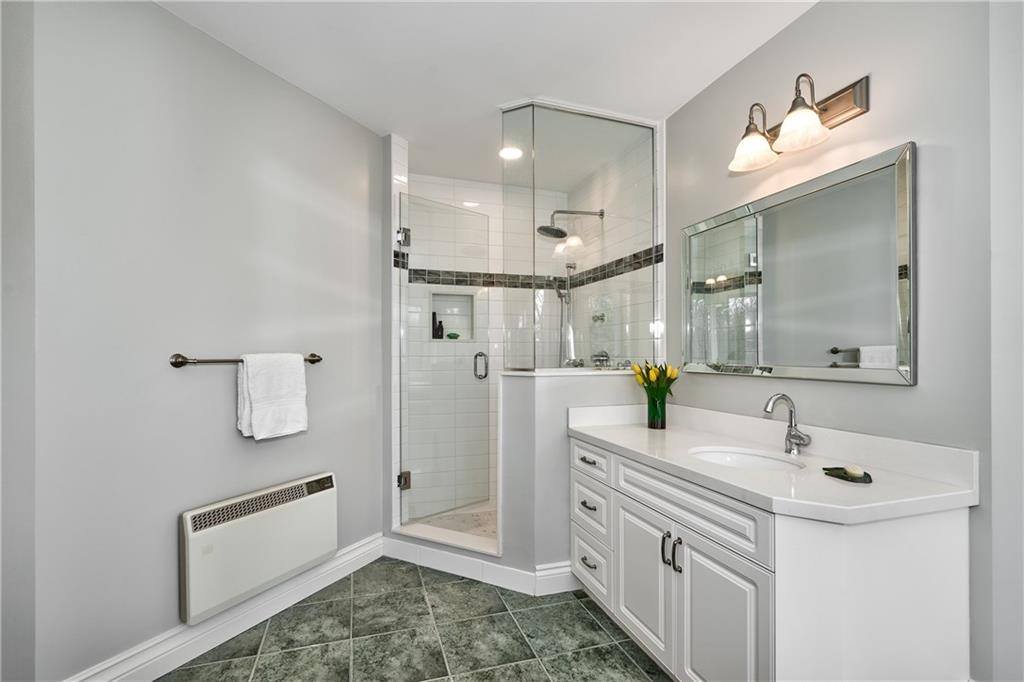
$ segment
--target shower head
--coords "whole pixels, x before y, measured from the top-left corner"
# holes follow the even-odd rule
[[[568,233],[563,229],[554,225],[542,225],[537,228],[537,232],[542,236],[555,239],[561,239],[566,237]]]
[[[555,225],[555,219],[557,215],[578,215],[595,216],[599,217],[603,220],[605,213],[603,209],[596,211],[590,211],[568,210],[561,209],[553,211],[551,215],[550,224],[537,227],[538,234],[549,238],[560,239],[564,238],[568,235],[567,231]]]

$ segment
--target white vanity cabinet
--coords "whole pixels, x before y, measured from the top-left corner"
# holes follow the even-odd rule
[[[680,571],[676,580],[674,609],[677,621],[675,637],[675,671],[678,677],[689,680],[773,680],[773,577],[770,572],[737,556],[680,525],[676,525],[677,563]]]
[[[771,515],[731,500],[726,506],[717,494],[680,481],[675,484],[668,475],[608,453],[598,453],[593,446],[573,443],[572,516],[573,571],[595,597],[652,656],[681,680],[773,680],[772,640],[773,576],[767,569],[704,536],[681,521],[691,519],[694,525],[712,529],[756,554],[755,529],[760,528],[761,537],[770,537]],[[611,487],[588,475],[592,470],[616,487]],[[607,464],[599,468],[587,463],[598,460]],[[622,490],[638,491],[636,499]],[[676,510],[672,519],[662,509]]]
[[[978,452],[809,426],[814,444],[781,469],[721,465],[697,455],[707,452],[745,452],[772,458],[785,438],[786,423],[670,404],[668,430],[650,431],[645,424],[646,405],[569,409],[572,570],[598,604],[676,680],[963,680],[969,678],[969,507],[978,502]],[[872,484],[864,485],[826,477],[823,468],[854,463],[871,472]]]

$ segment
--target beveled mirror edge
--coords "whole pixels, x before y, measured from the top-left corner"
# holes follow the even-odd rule
[[[684,302],[683,311],[681,367],[686,373],[771,378],[793,378],[811,380],[907,386],[916,386],[918,347],[917,339],[916,224],[916,142],[910,141],[888,150],[730,210],[682,229],[681,283]],[[898,175],[903,165],[910,196],[903,211],[897,210],[897,221],[906,227],[907,275],[909,286],[908,334],[909,340],[909,364],[899,366],[895,369],[876,369],[780,366],[762,365],[754,366],[694,363],[687,362],[685,356],[689,348],[692,329],[690,317],[689,237],[739,219],[889,166],[895,166]],[[898,229],[897,251],[900,246]]]

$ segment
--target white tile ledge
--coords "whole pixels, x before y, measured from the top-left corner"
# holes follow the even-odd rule
[[[502,376],[517,377],[571,376],[625,376],[634,374],[631,369],[605,369],[583,368],[550,368],[548,369],[524,370],[502,370]]]
[[[660,432],[646,429],[644,405],[569,409],[569,435],[612,452],[774,513],[841,524],[857,524],[973,506],[978,503],[978,451],[974,451],[805,425],[800,428],[812,436],[814,442],[798,458],[807,466],[795,472],[746,470],[722,466],[699,460],[687,454],[691,448],[717,445],[749,448],[781,453],[785,432],[785,422],[674,405],[668,405],[668,429]],[[875,482],[869,485],[848,483],[824,476],[821,467],[858,464],[871,473]]]

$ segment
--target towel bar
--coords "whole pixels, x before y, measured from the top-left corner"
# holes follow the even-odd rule
[[[179,353],[175,353],[169,357],[169,364],[173,367],[180,368],[190,364],[236,364],[242,362],[241,358],[231,359],[211,359],[191,358]],[[310,353],[304,357],[305,362],[312,364],[316,364],[322,361],[322,357],[314,353]]]

